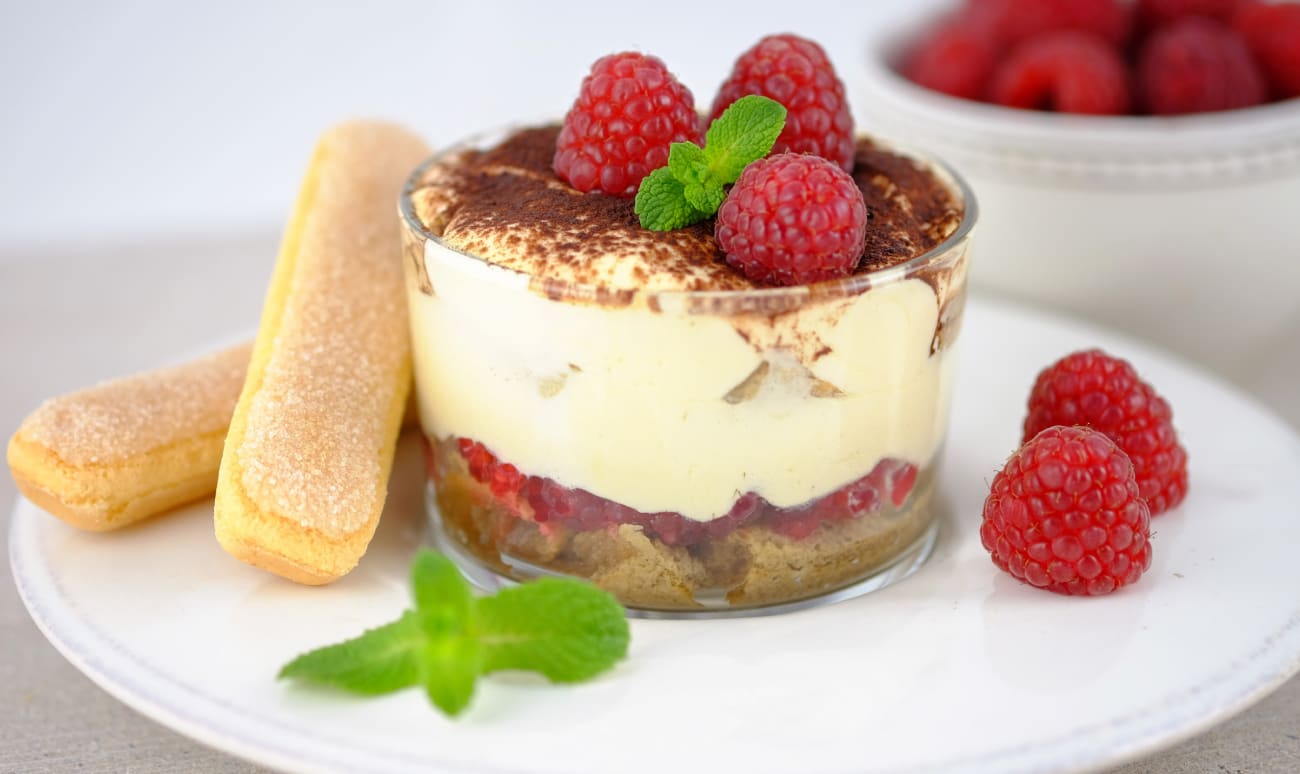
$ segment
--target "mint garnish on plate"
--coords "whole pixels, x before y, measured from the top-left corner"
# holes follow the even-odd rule
[[[469,586],[449,559],[422,549],[413,562],[412,578],[415,606],[393,622],[367,631],[356,638],[305,653],[283,666],[278,676],[330,686],[363,695],[378,695],[417,685],[423,686],[431,702],[448,715],[458,715],[469,704],[479,675],[510,669],[536,671],[555,682],[577,682],[593,678],[626,656],[630,631],[623,609],[611,594],[582,581],[546,578],[506,589],[490,597],[473,597]]]
[[[635,198],[635,210],[643,228],[662,231],[680,228],[706,219],[714,215],[725,198],[725,187],[735,182],[747,165],[769,154],[783,128],[787,112],[779,102],[757,95],[747,95],[733,102],[708,128],[703,149],[691,142],[672,142],[667,166],[655,170],[643,179]]]

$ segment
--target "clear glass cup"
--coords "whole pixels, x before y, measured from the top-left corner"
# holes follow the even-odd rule
[[[417,216],[411,193],[435,158],[415,171],[402,198],[415,376],[430,481],[429,504],[436,542],[475,582],[487,587],[554,574],[585,578],[609,590],[631,609],[672,615],[784,609],[857,594],[895,582],[920,566],[936,541],[935,488],[954,378],[954,352],[963,310],[975,200],[961,179],[942,165],[908,153],[926,164],[964,207],[958,228],[937,248],[895,267],[813,285],[736,291],[613,291],[525,275],[450,247]]]

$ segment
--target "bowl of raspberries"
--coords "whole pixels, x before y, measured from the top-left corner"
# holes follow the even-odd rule
[[[862,116],[874,131],[931,148],[963,170],[982,202],[981,244],[973,283],[1129,330],[1227,374],[1257,373],[1279,358],[1277,332],[1300,315],[1300,219],[1291,214],[1300,198],[1300,3],[1247,0],[950,0],[914,6],[893,24],[875,30],[867,44]],[[1292,336],[1281,345],[1300,358],[1300,343]]]

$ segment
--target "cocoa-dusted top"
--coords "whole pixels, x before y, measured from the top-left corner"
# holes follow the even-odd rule
[[[559,179],[550,169],[559,125],[520,130],[489,150],[460,152],[430,165],[411,192],[414,214],[431,233],[439,234],[448,245],[528,275],[612,290],[736,290],[753,288],[757,285],[727,265],[714,240],[712,220],[674,231],[658,232],[641,228],[632,200],[578,192]],[[853,176],[864,194],[868,217],[865,251],[857,273],[886,268],[926,252],[944,240],[959,226],[963,206],[948,186],[918,162],[886,150],[867,139],[858,140]]]

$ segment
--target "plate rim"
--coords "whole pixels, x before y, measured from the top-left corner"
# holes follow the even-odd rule
[[[9,564],[19,596],[38,629],[65,659],[107,693],[154,721],[203,744],[255,763],[293,771],[347,771],[356,766],[377,771],[435,770],[468,774],[521,774],[527,770],[411,756],[402,752],[335,742],[273,718],[250,714],[154,668],[98,627],[76,615],[76,607],[64,593],[52,567],[40,560],[41,509],[19,494],[13,506],[9,534]],[[1069,732],[1054,740],[1004,747],[982,755],[953,758],[904,771],[1094,771],[1136,760],[1195,736],[1250,707],[1300,672],[1300,601],[1286,619],[1247,654],[1227,664],[1203,681],[1157,698],[1139,710]],[[1275,412],[1222,377],[1121,332],[1007,299],[982,297],[978,306],[1018,316],[1026,315],[1099,336],[1165,366],[1170,366],[1230,397],[1280,430],[1300,450],[1300,434]],[[1250,680],[1233,680],[1249,667]],[[1149,722],[1158,715],[1164,722]]]

